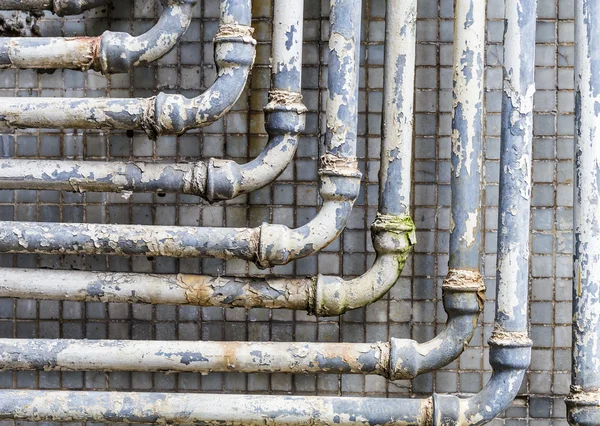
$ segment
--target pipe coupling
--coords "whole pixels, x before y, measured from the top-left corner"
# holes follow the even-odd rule
[[[307,110],[306,106],[302,103],[302,95],[299,93],[287,91],[274,90],[269,93],[269,103],[264,107],[265,117],[265,129],[270,136],[276,136],[289,134],[294,136],[303,132],[305,128],[306,114]]]
[[[321,197],[324,201],[348,201],[352,203],[357,199],[360,191],[360,184],[362,175],[358,168],[358,162],[356,157],[341,157],[331,154],[326,154],[321,157],[321,167],[319,170],[320,182],[320,186],[319,190]]]
[[[444,308],[449,315],[478,315],[483,309],[485,301],[485,287],[482,276],[478,271],[458,269],[450,269],[442,285]],[[473,321],[477,321],[477,316],[475,316]]]
[[[221,200],[229,200],[234,198],[239,194],[240,186],[242,182],[242,176],[240,166],[237,162],[231,160],[211,158],[208,163],[206,183],[206,187],[204,190],[205,197],[210,203]]]
[[[494,370],[500,371],[503,370],[525,370],[529,367],[531,356],[532,341],[529,337],[527,332],[505,331],[496,327],[493,332],[488,342],[490,346],[489,361]]]
[[[416,235],[416,228],[411,217],[407,215],[393,215],[377,213],[376,217],[371,227],[373,244],[375,249],[378,254],[407,254],[417,242]]]
[[[567,419],[570,425],[581,425],[590,426],[600,424],[600,391],[586,391],[580,386],[571,385],[570,392],[567,398],[565,398],[565,403],[567,407]]]

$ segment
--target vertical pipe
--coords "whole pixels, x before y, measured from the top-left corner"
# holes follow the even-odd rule
[[[273,61],[271,74],[272,78],[271,91],[285,91],[297,93],[301,92],[302,51],[303,39],[303,28],[304,2],[296,0],[276,0],[274,6],[272,45],[272,53]]]
[[[325,140],[325,149],[328,155],[336,157],[344,162],[356,162],[356,150],[358,107],[358,76],[360,56],[361,18],[362,7],[361,0],[331,0],[330,17],[330,31],[328,69],[329,89],[327,109],[327,126]]]
[[[481,190],[483,111],[485,24],[486,0],[457,0],[455,4],[455,19],[453,101],[451,170],[451,191],[452,195],[450,235],[449,270],[473,271],[480,272],[481,230]]]
[[[411,189],[413,150],[413,125],[414,117],[413,110],[416,46],[416,32],[417,2],[413,0],[407,1],[387,1],[386,20],[384,79],[383,90],[382,145],[381,149],[382,159],[380,168],[379,213],[383,215],[410,215]]]
[[[574,214],[574,237],[575,243],[574,254],[572,380],[571,392],[567,400],[569,423],[575,425],[600,425],[600,238],[600,147],[597,142],[600,135],[600,3],[596,0],[576,0],[575,5],[575,63],[576,103],[575,162],[576,180]]]
[[[503,84],[499,208],[497,278],[499,290],[503,286],[505,291],[499,292],[496,307],[497,331],[526,333],[528,320],[527,313],[529,263],[530,213],[533,104],[533,96],[535,92],[534,72],[535,68],[536,0],[507,0],[505,12],[504,59],[504,80]]]

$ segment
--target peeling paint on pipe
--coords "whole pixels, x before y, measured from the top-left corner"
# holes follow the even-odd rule
[[[40,10],[49,10],[58,15],[58,16],[77,15],[94,8],[110,3],[111,0],[0,0],[0,10],[22,10],[27,11]]]
[[[301,78],[303,27],[303,6],[301,2],[286,0],[276,8],[274,19],[279,24],[274,26],[273,58],[279,64],[273,67],[272,87],[269,104],[265,107],[266,127],[269,134],[269,141],[264,151],[255,160],[242,165],[230,160],[212,159],[195,163],[149,164],[151,163],[32,160],[10,159],[0,161],[0,187],[6,189],[62,190],[80,192],[141,192],[182,193],[196,195],[211,201],[226,200],[261,188],[275,180],[293,160],[298,143],[299,136],[304,129],[306,108],[303,104],[300,92]]]
[[[486,0],[457,0],[455,4],[454,47],[453,113],[452,128],[451,177],[451,202],[449,264],[450,270],[479,271],[481,254],[481,206],[483,122]]]
[[[79,69],[84,71],[91,69],[107,74],[124,73],[129,72],[132,68],[156,61],[172,50],[179,42],[189,27],[192,17],[192,9],[198,0],[161,0],[164,10],[157,24],[149,31],[137,37],[125,33],[107,31],[98,37],[84,37],[62,38],[58,37],[24,38],[19,37],[9,38],[0,38],[0,68],[69,69]],[[107,2],[97,1],[89,3],[86,2],[72,5],[53,2],[52,9],[64,15],[83,10]]]
[[[431,405],[431,400],[407,399],[347,398],[316,396],[303,397],[297,396],[250,395],[142,393],[110,392],[27,391],[2,390],[0,394],[0,419],[67,422],[86,421],[167,424],[226,425],[320,425],[340,426],[431,425],[427,420]]]
[[[223,0],[221,7],[222,13],[219,30],[215,38],[215,60],[218,70],[217,79],[207,91],[195,98],[189,99],[180,95],[160,93],[156,97],[135,99],[99,98],[74,99],[70,98],[4,98],[0,106],[0,132],[20,128],[44,128],[144,130],[152,140],[161,135],[180,135],[191,129],[209,125],[227,113],[239,98],[244,90],[249,73],[254,61],[256,41],[252,38],[250,0]],[[194,0],[177,0],[190,7]],[[71,47],[69,51],[77,50]],[[4,54],[0,51],[0,57]]]
[[[600,262],[600,242],[597,237],[600,221],[599,199],[600,195],[600,153],[598,147],[598,138],[600,134],[600,3],[592,0],[576,0],[575,5],[575,93],[576,100],[575,115],[576,128],[575,135],[575,175],[576,179],[574,211],[574,246],[572,354],[572,371],[571,392],[566,400],[567,408],[567,419],[571,425],[600,425],[600,273],[598,269]]]
[[[325,155],[321,159],[319,192],[324,202],[317,216],[301,227],[294,230],[282,225],[264,224],[260,228],[238,229],[85,224],[80,226],[67,224],[47,223],[5,222],[6,227],[0,236],[0,252],[22,253],[103,254],[184,257],[214,257],[224,259],[237,258],[252,261],[262,268],[289,263],[293,260],[311,255],[329,245],[343,230],[359,192],[361,175],[356,158],[357,104],[360,28],[360,0],[332,0],[332,19],[330,43],[330,55],[334,58],[329,67],[329,81],[330,101],[327,107],[329,121]],[[222,22],[227,23],[236,18],[240,25],[246,24],[239,17],[250,19],[250,0],[235,0],[228,0],[222,8]],[[132,106],[128,113],[111,116],[111,120],[119,125],[136,117],[140,118],[144,116],[138,109],[139,100],[127,101]],[[54,123],[57,115],[71,114],[68,108],[43,119]],[[159,95],[158,103],[177,95]],[[93,98],[68,102],[81,102],[84,108]],[[22,104],[24,115],[33,98]],[[3,104],[0,108],[0,122],[10,120],[2,114]],[[250,46],[254,53],[254,43],[241,45]],[[115,100],[100,100],[109,104]],[[100,112],[92,109],[93,115]],[[164,111],[173,110],[165,106]]]
[[[386,22],[383,104],[381,160],[379,175],[379,213],[386,215],[410,215],[413,150],[414,99],[415,77],[417,1],[386,1]]]
[[[498,230],[498,247],[495,327],[490,340],[490,364],[494,370],[492,376],[482,391],[472,397],[464,399],[449,395],[435,395],[433,399],[434,425],[480,425],[489,422],[507,408],[517,394],[526,370],[530,362],[532,343],[528,336],[528,295],[531,183],[532,127],[534,83],[535,34],[536,26],[536,0],[505,0],[504,73],[502,117],[500,189],[500,210]]]

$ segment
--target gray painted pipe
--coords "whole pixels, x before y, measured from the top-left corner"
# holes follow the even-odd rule
[[[242,165],[230,160],[212,159],[195,163],[156,164],[127,162],[96,162],[88,161],[7,159],[0,162],[0,188],[8,189],[62,190],[80,192],[141,192],[182,193],[200,196],[210,201],[225,200],[259,189],[275,180],[293,160],[300,135],[304,128],[306,107],[302,103],[301,80],[303,27],[303,2],[285,0],[278,2],[274,15],[273,45],[273,59],[278,64],[272,68],[271,102],[265,107],[266,129],[269,134],[269,141],[265,149],[256,159]]]
[[[470,398],[437,395],[426,399],[361,399],[339,398],[218,395],[156,394],[89,392],[3,391],[0,396],[0,416],[19,420],[90,421],[122,421],[152,423],[184,423],[197,422],[201,424],[262,424],[267,421],[277,424],[392,424],[399,423],[413,425],[483,424],[499,414],[514,398],[529,362],[531,342],[527,335],[527,281],[510,276],[502,266],[508,253],[502,245],[510,242],[512,250],[528,258],[528,241],[529,221],[501,220],[499,226],[499,248],[496,322],[491,342],[490,362],[494,369],[492,377],[482,392]],[[520,136],[516,138],[504,128],[502,157],[504,186],[501,187],[501,209],[512,211],[528,200],[524,211],[529,213],[530,181],[531,172],[530,163],[512,154],[510,149],[517,149],[524,155],[531,152],[531,121],[533,91],[525,84],[530,78],[528,71],[533,63],[533,51],[521,52],[522,45],[534,40],[535,1],[521,0],[509,0],[506,4],[506,23],[505,58],[509,58],[505,78],[505,101],[503,105],[503,118],[508,120]],[[522,52],[524,58],[523,67],[516,60]],[[507,90],[514,98],[506,100]],[[507,303],[510,299],[514,303],[511,308]],[[189,407],[182,413],[181,406]],[[344,0],[332,0],[336,4]],[[510,239],[519,234],[516,240]]]
[[[330,43],[330,60],[328,84],[330,101],[327,106],[328,126],[326,152],[321,159],[319,191],[324,204],[314,219],[295,230],[282,225],[265,224],[257,228],[239,229],[87,224],[81,225],[50,223],[0,222],[0,252],[20,253],[103,254],[185,257],[214,257],[224,259],[236,258],[253,261],[262,268],[283,264],[319,251],[331,243],[343,231],[359,191],[361,174],[358,169],[356,155],[358,68],[358,49],[360,37],[360,0],[341,0],[333,3]],[[229,22],[241,15],[250,19],[250,0],[236,0],[239,7],[232,9],[232,0],[228,0],[229,8],[223,7],[222,22]],[[134,110],[137,101],[133,101],[132,110],[126,109],[117,115],[120,120],[143,117]],[[85,107],[93,98],[67,102],[79,102]],[[27,106],[33,99],[23,103],[23,114],[30,112]],[[3,103],[0,107],[0,120],[10,120],[5,114],[2,118]],[[60,115],[71,113],[67,110],[56,112]],[[44,118],[53,123],[56,116]],[[174,111],[172,104],[163,111]],[[176,95],[164,95],[162,99],[167,99]],[[101,102],[114,102],[107,99]]]
[[[567,399],[567,417],[570,425],[600,425],[600,275],[598,268],[600,261],[600,242],[598,238],[598,231],[600,224],[600,214],[598,207],[600,169],[600,155],[597,144],[600,133],[600,5],[597,1],[587,0],[577,0],[575,4],[575,62],[576,96],[575,169],[576,183],[574,213],[574,237],[575,245],[574,256],[572,373],[571,392]]]
[[[379,214],[373,226],[374,246],[378,256],[372,268],[361,277],[346,281],[339,277],[320,276],[313,278],[236,278],[183,275],[158,275],[5,269],[0,275],[0,296],[7,297],[83,300],[88,301],[194,304],[205,306],[307,309],[317,315],[339,315],[348,310],[364,306],[382,297],[397,280],[414,241],[414,226],[409,216],[389,214],[407,206],[408,200],[401,201],[399,197],[386,196],[381,204],[388,214]],[[235,349],[236,355],[231,358],[249,360],[235,366],[236,371],[255,372],[270,368],[282,372],[339,372],[383,375],[392,379],[408,379],[443,366],[458,356],[473,333],[484,298],[478,272],[454,271],[444,283],[444,306],[448,314],[446,328],[433,340],[422,344],[406,339],[394,339],[389,343],[379,343],[367,350],[359,345],[359,352],[350,350],[346,344],[315,345],[306,343],[289,346],[281,344],[263,346],[259,343],[230,344],[229,354]],[[194,344],[182,343],[187,350],[180,348],[177,353],[187,352],[185,365],[173,364],[172,356],[159,349],[153,350],[157,363],[141,365],[126,361],[119,355],[107,357],[119,361],[107,364],[104,351],[101,359],[89,354],[88,343],[71,342],[54,346],[49,342],[31,341],[5,341],[0,351],[6,353],[4,368],[44,368],[48,369],[89,368],[100,369],[169,368],[179,371],[229,371],[219,343]],[[390,43],[401,37],[404,44],[398,55],[415,48],[416,1],[401,3],[389,3],[388,20],[405,23],[389,34]],[[393,154],[406,142],[389,134],[383,141],[382,162],[392,164],[387,173],[379,175],[389,194],[400,194],[411,182],[394,179],[393,170],[401,159]],[[94,342],[90,346],[99,345],[131,356],[147,345],[138,343]],[[412,111],[413,97],[399,97],[394,106],[404,111]],[[412,135],[412,118],[395,122],[400,133]],[[66,358],[83,352],[93,367],[80,361]],[[405,86],[399,81],[385,89],[396,93],[405,90]],[[408,81],[414,80],[414,62],[403,73]],[[148,348],[158,344],[148,342]],[[158,343],[161,348],[169,343]],[[149,361],[150,355],[142,357]]]
[[[469,289],[444,287],[444,305],[449,315],[445,328],[436,338],[421,344],[413,340],[392,338],[390,342],[382,342],[363,344],[336,343],[242,342],[130,341],[101,340],[97,341],[78,340],[0,339],[0,371],[42,369],[46,371],[134,371],[211,372],[235,372],[256,373],[261,372],[355,374],[381,375],[391,380],[408,379],[444,366],[460,355],[467,341],[472,337],[483,302],[482,293]],[[118,292],[130,289],[126,280],[122,280]],[[115,300],[97,292],[96,298],[91,300]],[[74,273],[71,278],[87,277],[82,273]],[[307,299],[306,295],[297,295],[298,301]],[[54,283],[50,273],[47,281]],[[64,289],[59,287],[55,294]]]
[[[0,419],[70,422],[92,421],[97,422],[114,422],[213,425],[247,425],[262,426],[266,424],[279,425],[311,425],[315,424],[336,426],[355,425],[371,426],[380,425],[424,425],[432,401],[415,399],[345,398],[317,396],[303,397],[299,396],[190,394],[103,392],[29,391],[2,390],[0,394]]]
[[[486,1],[456,0],[455,5],[455,22],[452,140],[451,163],[451,192],[452,196],[449,259],[449,269],[480,271],[481,243],[481,177],[483,157],[482,150],[483,127],[484,69],[485,47]]]
[[[97,37],[74,37],[68,38],[52,37],[30,38],[16,37],[10,38],[4,37],[0,38],[0,68],[68,69],[95,70],[104,74],[125,73],[130,71],[133,67],[140,66],[156,61],[172,50],[179,42],[191,23],[193,7],[198,0],[161,0],[164,10],[158,22],[151,30],[137,37],[125,33],[108,31]],[[57,3],[53,3],[54,10],[64,13],[81,10],[107,2],[105,1],[95,1],[91,2],[77,2],[73,5]]]
[[[81,14],[85,11],[104,5],[110,2],[112,0],[0,0],[0,10],[23,10],[27,11],[38,10],[49,10],[60,16],[75,15]]]
[[[254,60],[256,42],[252,37],[250,0],[223,0],[221,6],[221,14],[219,31],[215,38],[215,60],[218,70],[217,79],[209,89],[198,97],[191,99],[178,95],[161,93],[154,97],[135,99],[97,98],[76,99],[72,98],[3,98],[0,104],[0,132],[18,128],[54,128],[144,130],[152,140],[161,135],[171,134],[180,135],[191,129],[209,125],[227,113],[239,98],[245,87],[249,72]],[[181,6],[173,5],[172,7],[191,7],[190,3],[196,0],[177,0],[183,2]],[[69,53],[77,50],[70,46]],[[123,59],[127,60],[127,54]]]

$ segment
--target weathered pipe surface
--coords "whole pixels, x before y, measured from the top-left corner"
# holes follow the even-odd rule
[[[481,191],[483,119],[485,26],[486,22],[486,2],[479,0],[456,0],[455,6],[454,76],[453,89],[452,149],[451,158],[451,202],[449,262],[449,268],[453,269],[479,271],[481,254]]]
[[[81,14],[85,11],[110,3],[111,0],[0,0],[0,10],[19,10],[34,11],[49,10],[60,16],[75,15]]]
[[[154,372],[194,372],[206,374],[216,372],[310,374],[308,373],[386,375],[389,361],[390,345],[384,342],[370,343],[314,343],[269,342],[159,341],[39,339],[0,339],[0,371],[22,370],[67,371],[131,371]]]
[[[349,398],[314,396],[303,397],[297,396],[159,393],[93,392],[45,391],[29,391],[1,390],[0,395],[0,419],[67,422],[112,422],[166,424],[227,425],[317,425],[343,426],[347,425],[378,426],[386,425],[423,426],[429,425],[431,400],[370,398]]]
[[[261,188],[275,180],[293,160],[298,144],[299,136],[304,129],[306,108],[303,104],[300,92],[303,30],[303,7],[301,2],[287,1],[276,9],[274,18],[278,25],[274,26],[273,58],[278,65],[273,67],[270,101],[265,108],[266,129],[269,134],[269,141],[263,152],[254,160],[241,165],[234,161],[214,158],[196,163],[154,164],[126,162],[110,162],[26,160],[13,159],[0,162],[0,187],[6,189],[30,189],[61,190],[81,192],[141,192],[182,193],[196,195],[210,201],[227,200]]]
[[[160,135],[172,134],[179,135],[191,129],[209,125],[227,113],[239,98],[245,87],[248,76],[254,60],[256,43],[252,36],[253,30],[249,25],[251,19],[250,10],[250,0],[223,0],[221,7],[221,23],[215,39],[215,60],[218,70],[217,79],[209,89],[198,97],[189,99],[179,95],[161,93],[154,97],[141,99],[93,98],[80,99],[66,98],[4,98],[0,106],[0,129],[5,131],[18,128],[53,128],[143,130],[153,139]],[[196,0],[182,0],[187,7],[192,7],[187,2]],[[76,50],[73,45],[67,49],[71,52]],[[0,49],[0,58],[7,55]]]
[[[575,70],[576,94],[575,171],[576,183],[574,213],[574,235],[575,247],[574,252],[572,374],[571,392],[567,400],[567,415],[570,425],[600,425],[600,272],[598,268],[600,261],[600,243],[598,236],[600,221],[599,199],[600,195],[600,153],[598,149],[598,139],[600,135],[600,3],[592,0],[577,0],[575,4]]]
[[[413,150],[414,100],[416,44],[417,1],[388,1],[386,13],[385,61],[384,70],[383,103],[381,161],[379,176],[379,213],[386,215],[410,215]]]
[[[157,24],[149,31],[137,37],[125,33],[108,31],[97,37],[78,37],[68,38],[52,37],[30,38],[0,38],[0,68],[71,69],[87,70],[92,69],[106,74],[123,73],[129,72],[133,67],[144,65],[156,61],[172,50],[179,42],[191,23],[192,9],[198,0],[161,0],[164,10]],[[53,3],[52,7],[61,13],[66,14],[104,3],[96,1],[91,3],[81,2],[69,8],[63,7],[60,3]]]

